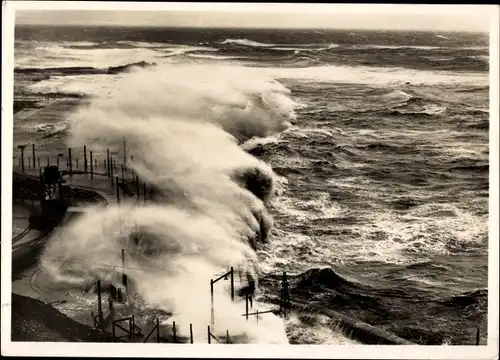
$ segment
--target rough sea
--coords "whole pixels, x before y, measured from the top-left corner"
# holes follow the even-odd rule
[[[285,270],[290,277],[292,300],[313,303],[355,317],[415,342],[427,344],[474,344],[477,327],[486,338],[487,305],[489,150],[489,51],[487,34],[340,30],[267,30],[17,26],[15,36],[15,111],[63,98],[80,99],[87,104],[58,123],[14,123],[14,141],[40,139],[54,131],[56,135],[39,142],[89,143],[114,145],[105,132],[127,137],[132,147],[136,146],[137,171],[160,187],[178,190],[197,200],[173,199],[183,206],[136,210],[135,218],[145,227],[166,226],[157,236],[171,236],[179,242],[169,250],[177,254],[168,265],[174,269],[193,269],[191,258],[198,272],[222,271],[240,258],[252,258],[259,282],[258,299],[262,304],[275,302],[279,287],[279,275]],[[284,324],[289,343],[343,344],[356,342],[329,326],[322,316],[291,316]],[[264,168],[275,181],[275,195],[263,204],[236,191],[222,174],[247,166]],[[200,306],[184,299],[193,295],[155,299],[158,287],[183,292],[183,283],[155,272],[139,292],[148,309],[164,304],[187,313]],[[240,220],[247,216],[245,209],[268,212],[273,223],[266,240],[253,248],[232,244],[231,236],[250,236]],[[69,248],[57,243],[58,257],[77,258],[90,249],[93,235],[82,235],[89,223],[76,226]],[[280,318],[259,322],[257,333],[274,333]],[[108,248],[100,247],[79,260],[100,263]],[[179,213],[193,204],[205,217]],[[251,342],[266,342],[272,335],[249,335]],[[92,269],[78,269],[87,275],[103,270],[89,265]],[[220,322],[233,323],[230,316]],[[74,255],[60,254],[62,248]],[[104,216],[114,217],[110,209]]]

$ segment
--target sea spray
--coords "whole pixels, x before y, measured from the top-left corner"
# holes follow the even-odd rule
[[[93,122],[93,117],[106,114],[107,121],[120,121],[119,116],[144,119],[158,117],[165,119],[179,118],[185,121],[206,122],[216,124],[241,142],[255,136],[263,137],[286,129],[295,118],[294,108],[297,104],[291,99],[289,90],[270,76],[255,70],[238,66],[206,65],[179,65],[169,64],[131,72],[101,86],[91,95],[97,95],[90,108],[84,109],[73,117],[75,123],[87,127],[82,122],[83,118]],[[79,130],[73,129],[74,136],[81,136]]]
[[[134,157],[128,164],[149,186],[158,190],[155,200],[143,207],[109,206],[105,209],[94,209],[58,232],[49,243],[43,257],[44,267],[56,278],[114,281],[120,271],[125,271],[135,291],[147,305],[173,314],[168,320],[184,324],[184,332],[189,322],[198,329],[205,329],[210,322],[210,297],[209,280],[228,270],[228,265],[240,268],[247,276],[239,286],[258,285],[258,265],[255,250],[255,238],[263,239],[273,223],[265,208],[274,191],[274,174],[271,168],[239,148],[238,143],[255,136],[265,136],[284,129],[294,117],[293,104],[285,87],[269,78],[248,78],[234,68],[199,66],[171,66],[131,73],[96,94],[93,100],[70,117],[71,124],[69,146],[80,146],[84,144],[98,152],[108,148],[119,150],[124,138],[127,142],[127,152]],[[250,342],[287,342],[283,323],[271,313],[260,319],[258,330],[256,322],[247,322],[244,317],[245,301],[238,297],[232,303],[227,292],[227,281],[215,286],[215,333],[220,337],[227,331]],[[121,248],[126,250],[126,268],[121,270]]]

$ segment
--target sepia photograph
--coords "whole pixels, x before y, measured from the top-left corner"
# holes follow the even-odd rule
[[[426,358],[447,358],[490,358],[498,355],[498,6],[461,5],[237,4],[124,3],[7,1],[2,26],[2,355],[56,354],[60,344],[70,356],[81,355],[104,344],[117,344],[104,353],[141,356],[146,350],[172,357],[165,349],[195,349],[192,345],[232,345],[187,352],[204,357],[232,349],[233,356],[384,357],[380,345],[403,345],[428,350]],[[244,356],[238,345],[274,345]],[[418,350],[399,350],[402,358],[418,358]],[[148,347],[148,343],[172,345],[168,348]]]

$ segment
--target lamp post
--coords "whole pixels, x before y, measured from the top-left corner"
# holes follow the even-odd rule
[[[214,284],[220,280],[223,279],[228,281],[227,276],[230,275],[231,285],[231,300],[234,301],[234,271],[232,266],[230,270],[230,271],[222,275],[216,279],[215,280],[211,279],[210,281],[211,301],[211,325],[213,326],[215,321],[214,316]]]

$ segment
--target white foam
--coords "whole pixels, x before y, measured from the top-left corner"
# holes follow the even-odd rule
[[[359,66],[354,67],[346,66],[332,66],[318,66],[302,68],[253,68],[248,71],[255,72],[260,72],[279,79],[290,79],[315,82],[332,82],[350,84],[366,84],[378,86],[398,85],[402,85],[408,82],[414,85],[424,84],[429,85],[469,85],[486,86],[489,84],[488,73],[468,73],[464,72],[456,73],[444,71],[412,70],[413,69],[373,67]]]

